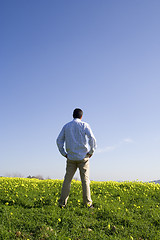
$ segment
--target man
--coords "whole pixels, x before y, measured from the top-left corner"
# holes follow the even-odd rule
[[[96,147],[96,141],[94,136],[90,127],[87,123],[80,121],[82,120],[83,110],[76,108],[73,112],[73,120],[65,125],[62,129],[57,139],[57,145],[60,152],[63,156],[67,158],[66,172],[62,188],[61,195],[59,202],[60,207],[64,207],[66,206],[69,195],[71,182],[74,175],[78,167],[79,168],[81,180],[82,181],[83,199],[84,204],[89,207],[93,207],[90,192],[89,169],[89,159],[93,154]],[[88,144],[90,148],[88,150]]]

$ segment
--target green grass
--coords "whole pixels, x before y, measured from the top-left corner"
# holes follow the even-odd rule
[[[58,180],[44,180],[17,178],[0,178],[0,240],[12,240],[17,239],[40,240],[53,239],[60,240],[64,239],[69,240],[93,239],[98,240],[106,239],[111,240],[160,240],[160,185],[151,183],[131,182],[117,183],[119,182],[91,182],[91,191],[92,197],[95,207],[94,209],[89,209],[82,205],[82,195],[81,182],[77,181],[72,181],[70,197],[66,208],[62,209],[58,207],[58,201],[62,185],[62,181]]]

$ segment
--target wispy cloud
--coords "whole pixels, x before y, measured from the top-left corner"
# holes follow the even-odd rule
[[[101,153],[110,152],[115,150],[119,147],[125,143],[126,143],[130,144],[134,142],[133,139],[129,138],[124,138],[123,140],[116,144],[115,145],[107,146],[103,148],[97,148],[96,153]]]
[[[97,148],[96,153],[100,153],[113,151],[116,147],[117,146],[107,146],[103,148]]]
[[[122,140],[124,141],[122,142],[129,143],[133,143],[134,141],[130,138],[126,138]]]

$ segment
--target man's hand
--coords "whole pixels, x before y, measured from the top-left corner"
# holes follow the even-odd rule
[[[92,154],[87,153],[87,155],[90,159],[92,155]]]

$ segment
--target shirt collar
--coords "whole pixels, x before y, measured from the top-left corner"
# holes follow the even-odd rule
[[[73,121],[81,122],[81,119],[78,118],[74,118]]]

